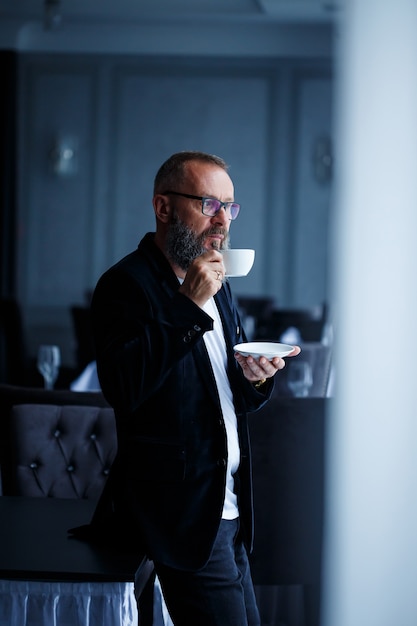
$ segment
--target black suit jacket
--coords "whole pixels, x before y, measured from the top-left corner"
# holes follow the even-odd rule
[[[221,518],[225,489],[227,449],[226,434],[216,384],[202,335],[213,328],[213,320],[188,298],[178,292],[179,282],[166,259],[154,243],[152,233],[148,233],[134,251],[111,268],[100,278],[93,295],[92,314],[98,373],[104,396],[115,409],[118,437],[118,454],[93,520],[93,528],[110,528],[131,547],[134,543],[151,558],[173,567],[188,569],[200,569],[208,559]],[[236,480],[241,520],[248,548],[252,545],[252,507],[250,453],[246,413],[261,407],[270,395],[274,383],[268,382],[261,394],[245,379],[234,357],[233,345],[245,340],[239,316],[233,301],[229,284],[225,283],[215,297],[222,321],[227,350],[228,373],[236,409],[241,450],[241,463]]]

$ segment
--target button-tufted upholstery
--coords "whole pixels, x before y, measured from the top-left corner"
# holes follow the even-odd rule
[[[11,458],[10,483],[13,495],[97,499],[103,488],[116,452],[116,435],[113,409],[84,406],[66,406],[31,404],[22,404],[13,406],[11,414],[10,433]]]
[[[90,498],[96,499],[104,485],[107,473],[116,451],[116,433],[113,412],[100,392],[75,392],[67,390],[49,390],[0,384],[0,460],[3,495],[29,495],[53,497]]]

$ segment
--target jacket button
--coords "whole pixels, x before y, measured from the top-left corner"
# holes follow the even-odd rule
[[[196,328],[200,328],[195,326],[194,326],[192,330],[191,328],[183,338],[183,341],[187,343],[189,343],[191,340],[196,334]]]
[[[217,465],[222,468],[226,467],[227,461],[226,463],[226,459],[222,458],[217,461]]]

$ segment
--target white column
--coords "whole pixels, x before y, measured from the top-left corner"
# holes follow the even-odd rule
[[[337,134],[335,223],[333,278],[336,312],[337,390],[334,411],[331,416],[328,443],[328,469],[323,606],[322,624],[326,626],[416,626],[417,622],[417,0],[347,0],[338,49]]]

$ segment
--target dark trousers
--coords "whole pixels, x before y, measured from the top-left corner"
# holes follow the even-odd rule
[[[175,626],[189,626],[193,624],[200,626],[260,626],[260,621],[249,566],[246,550],[239,536],[239,520],[222,520],[209,561],[203,569],[196,572],[185,572],[167,567],[158,563],[154,564],[168,610]]]

